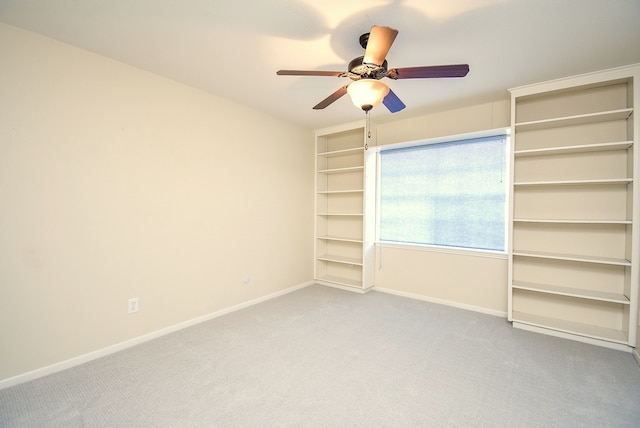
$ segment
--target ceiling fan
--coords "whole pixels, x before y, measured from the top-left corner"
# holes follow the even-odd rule
[[[469,71],[469,64],[462,64],[395,68],[389,69],[387,64],[386,57],[399,31],[389,27],[381,26],[373,26],[369,33],[361,35],[359,39],[360,44],[365,50],[365,54],[352,60],[348,65],[348,71],[344,72],[334,71],[292,70],[278,70],[276,75],[349,77],[353,81],[343,86],[316,105],[313,109],[324,109],[347,93],[351,96],[353,103],[358,107],[367,112],[381,103],[393,114],[407,107],[387,85],[380,81],[384,76],[393,79],[440,78],[465,77]]]

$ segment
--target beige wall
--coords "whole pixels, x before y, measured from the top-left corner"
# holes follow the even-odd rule
[[[420,250],[408,248],[378,247],[376,253],[376,270],[374,283],[376,287],[428,300],[443,302],[497,314],[506,314],[507,309],[508,279],[508,262],[506,256],[502,258]],[[509,127],[510,123],[510,101],[505,90],[505,100],[432,114],[420,117],[379,124],[377,128],[378,146],[441,137]]]
[[[0,381],[303,283],[312,278],[313,230],[313,134],[263,114],[135,68],[0,23],[0,265]],[[140,298],[140,313],[127,315],[127,298]],[[250,276],[250,284],[242,285],[244,276]]]
[[[135,68],[0,23],[0,207],[0,380],[45,367],[300,284],[312,279],[313,245],[313,134],[263,114]],[[506,259],[388,248],[378,249],[375,285],[390,290],[492,311],[506,311]],[[378,145],[390,144],[505,127],[509,125],[509,101],[502,101],[378,124]],[[126,307],[128,297],[140,297],[140,313],[127,315]],[[245,275],[251,279],[248,285],[241,284]]]

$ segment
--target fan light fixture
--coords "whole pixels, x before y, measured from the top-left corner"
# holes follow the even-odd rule
[[[355,106],[367,112],[373,108],[381,104],[386,95],[389,93],[389,87],[378,80],[365,78],[353,82],[347,87],[347,91],[350,96],[352,101]]]

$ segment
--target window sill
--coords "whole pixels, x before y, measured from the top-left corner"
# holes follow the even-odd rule
[[[386,241],[376,241],[374,246],[382,248],[391,248],[409,250],[442,253],[469,256],[501,259],[508,260],[508,255],[506,251],[475,249],[456,247],[438,246],[434,245],[411,243],[394,242]]]

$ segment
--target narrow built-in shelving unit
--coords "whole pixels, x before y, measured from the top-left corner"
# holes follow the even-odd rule
[[[368,151],[364,146],[374,144],[374,139],[367,137],[365,130],[365,121],[315,131],[316,133],[316,210],[315,233],[315,279],[320,282],[354,290],[365,291],[373,286],[373,251],[374,227],[373,212],[375,201],[373,197],[375,175],[374,154]]]
[[[640,97],[638,93],[640,66],[632,66],[512,89],[512,178],[510,219],[508,318],[515,326],[618,348],[630,348],[636,345],[638,321],[639,255],[640,249],[638,184],[638,151],[635,147],[637,142],[638,117],[634,110]]]

